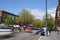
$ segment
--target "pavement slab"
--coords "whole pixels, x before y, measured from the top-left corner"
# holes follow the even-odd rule
[[[57,32],[52,32],[48,37],[46,36],[41,36],[40,35],[39,40],[60,40],[60,32],[58,35]]]

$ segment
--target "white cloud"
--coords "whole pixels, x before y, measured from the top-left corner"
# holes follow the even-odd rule
[[[51,8],[53,9],[48,9],[48,13],[52,15],[53,18],[55,18],[56,8]]]
[[[42,18],[45,14],[45,12],[40,11],[42,10],[36,9],[26,9],[30,11],[31,11],[32,14],[38,19],[42,19]],[[55,12],[56,8],[50,8],[52,9],[48,9],[48,13],[52,15],[53,18],[55,18]]]
[[[38,9],[31,9],[33,10],[29,9],[28,8],[29,12],[30,10],[31,12],[37,19],[41,19],[43,17],[44,13]]]

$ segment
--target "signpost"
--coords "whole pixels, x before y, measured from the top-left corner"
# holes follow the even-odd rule
[[[48,38],[48,23],[47,12],[47,0],[46,1],[46,35]]]

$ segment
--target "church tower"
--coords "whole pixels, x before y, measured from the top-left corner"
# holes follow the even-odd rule
[[[55,21],[55,25],[56,27],[60,27],[60,0],[58,0],[58,5],[56,9]]]

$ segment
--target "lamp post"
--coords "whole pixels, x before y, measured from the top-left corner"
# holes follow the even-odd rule
[[[48,23],[47,12],[47,0],[46,1],[46,36],[48,36]]]

